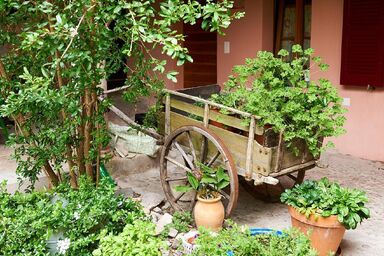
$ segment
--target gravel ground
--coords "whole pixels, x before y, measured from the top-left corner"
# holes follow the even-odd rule
[[[321,161],[322,165],[329,165],[325,168],[315,168],[307,172],[306,179],[318,179],[325,176],[332,180],[340,182],[344,186],[348,186],[362,189],[366,191],[370,200],[368,206],[371,210],[371,218],[365,221],[354,230],[347,231],[341,244],[342,256],[375,256],[384,255],[384,234],[382,230],[384,227],[384,204],[382,200],[382,195],[384,195],[384,163],[369,161],[356,158],[334,152],[324,154]],[[261,198],[251,194],[246,191],[240,185],[239,199],[237,208],[232,217],[236,222],[247,225],[251,227],[266,227],[278,229],[282,229],[290,227],[290,218],[286,206],[279,203],[264,202]],[[152,169],[144,173],[131,175],[127,177],[120,176],[116,177],[121,187],[132,187],[133,190],[140,193],[151,192],[159,195],[163,195],[160,183],[157,169]]]
[[[340,154],[336,152],[331,152],[323,155],[321,162],[324,165],[328,165],[327,168],[315,168],[307,172],[306,178],[317,179],[326,176],[331,180],[338,181],[343,185],[362,189],[367,192],[369,199],[368,207],[371,209],[371,218],[365,221],[354,230],[347,231],[341,244],[342,255],[347,256],[379,256],[384,255],[384,234],[382,231],[384,228],[384,203],[381,196],[384,195],[384,163],[370,161]],[[237,208],[232,217],[238,223],[245,224],[251,227],[266,227],[278,229],[283,229],[290,226],[290,218],[285,205],[278,203],[264,202],[263,198],[252,195],[240,186],[239,200]],[[143,195],[147,193],[150,199],[161,201],[164,196],[159,179],[159,171],[155,167],[149,170],[139,173],[128,175],[129,169],[126,175],[119,171],[114,177],[122,188],[132,188],[132,190]],[[13,161],[9,160],[10,150],[0,147],[0,181],[4,179],[8,179],[10,184],[17,181],[14,172],[16,165]],[[17,188],[16,184],[11,184],[7,187],[13,190]]]

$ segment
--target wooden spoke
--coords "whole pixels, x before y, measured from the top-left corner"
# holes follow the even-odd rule
[[[216,161],[220,154],[219,150],[215,155],[216,156],[213,156],[209,162],[207,164],[208,167],[211,167],[214,162]]]
[[[193,143],[190,132],[191,131],[187,131],[187,135],[189,143],[189,144],[193,158],[195,164],[197,164],[197,158],[195,149]]]
[[[230,184],[226,192],[220,191],[225,202],[225,210],[227,218],[236,206],[238,195],[238,181],[237,172],[231,154],[220,138],[215,135],[212,131],[202,126],[184,126],[172,131],[167,137],[162,148],[160,159],[160,177],[165,196],[172,207],[178,211],[191,211],[196,203],[196,192],[192,191],[180,193],[176,190],[175,186],[170,185],[188,183],[188,172],[192,173],[197,162],[200,161],[210,166],[215,165],[220,165],[228,175],[230,180]],[[180,138],[182,138],[185,144],[181,143]],[[218,159],[220,156],[220,162]]]
[[[221,190],[218,192],[228,200],[230,200],[230,195],[228,195],[225,191]]]
[[[180,195],[175,198],[174,202],[178,202],[181,198],[182,197],[186,194],[186,192],[182,192]]]
[[[193,201],[191,200],[193,199],[186,200],[188,199],[180,199],[177,201],[185,203]]]
[[[165,159],[172,163],[188,172],[192,172],[192,170],[180,163],[176,160],[168,156],[166,157],[165,158]]]
[[[185,176],[177,178],[168,178],[164,179],[168,182],[173,181],[178,181],[187,180],[187,177]]]
[[[200,155],[201,153],[200,158],[200,163],[205,163],[206,157],[207,159],[208,149],[208,139],[204,136],[203,135],[203,140],[201,146]]]
[[[174,144],[179,152],[180,152],[182,156],[189,166],[189,168],[194,169],[195,167],[193,163],[189,158],[188,156],[179,143],[175,141]]]
[[[293,176],[295,175],[289,174],[286,176],[295,181],[297,180],[297,177]]]

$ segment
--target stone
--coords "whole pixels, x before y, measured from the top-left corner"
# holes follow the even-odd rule
[[[150,215],[151,215],[152,221],[153,223],[157,223],[160,218],[162,215],[158,213],[154,212],[151,212]]]
[[[155,207],[152,211],[160,214],[162,213],[162,211],[159,207]]]
[[[149,209],[150,210],[154,209],[156,207],[161,204],[164,200],[164,196],[159,193],[147,192],[145,193],[144,193],[141,199],[141,203],[144,207]]]
[[[155,231],[156,235],[160,234],[164,229],[166,225],[171,224],[172,222],[173,216],[167,213],[165,213],[165,214],[161,216],[156,224],[156,228]]]
[[[162,210],[166,210],[170,208],[171,207],[169,202],[167,200],[163,206],[162,205]]]
[[[150,214],[150,210],[148,208],[145,207],[144,206],[143,211],[146,215]]]
[[[168,236],[172,238],[175,238],[177,236],[178,232],[175,228],[170,228],[169,231]]]
[[[172,243],[171,248],[175,250],[178,249],[181,243],[180,239],[175,238]]]
[[[116,190],[115,195],[122,195],[126,198],[132,197],[136,197],[137,193],[133,191],[134,190],[130,187],[126,187],[128,188],[120,188]]]

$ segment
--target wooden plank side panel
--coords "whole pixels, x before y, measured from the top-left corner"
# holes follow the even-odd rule
[[[243,120],[234,116],[232,116],[226,115],[216,111],[209,111],[209,119],[240,130],[248,132],[249,130],[249,125],[245,125]],[[201,107],[188,103],[173,99],[171,99],[171,107],[200,117],[204,117],[204,109]],[[261,127],[256,126],[255,133],[255,134],[259,135],[263,135],[264,129]]]
[[[234,160],[237,167],[244,170],[246,167],[246,158],[247,144],[248,138],[244,136],[219,128],[215,126],[209,125],[208,128],[218,136],[219,136],[224,143],[228,148]],[[253,171],[260,174],[264,175],[268,175],[271,171],[272,149],[263,147],[255,141],[254,145],[253,156]],[[172,131],[183,126],[188,125],[199,125],[203,126],[203,123],[199,121],[193,119],[173,112],[171,112],[171,129]]]
[[[290,167],[301,164],[311,161],[315,160],[314,156],[310,153],[307,146],[306,145],[305,141],[301,140],[298,139],[293,142],[294,147],[298,150],[298,154],[294,154],[296,153],[290,148],[288,148],[285,144],[283,147],[283,154],[281,166],[282,169],[290,168]],[[272,162],[271,160],[272,166],[272,170],[276,170],[275,169],[278,163],[276,162],[278,161],[277,156],[277,146],[276,148],[272,148],[273,153],[271,154],[272,156]]]

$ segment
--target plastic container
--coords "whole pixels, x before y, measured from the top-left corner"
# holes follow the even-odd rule
[[[250,228],[250,232],[252,236],[260,235],[273,234],[277,236],[283,236],[284,234],[283,232],[279,230],[275,230],[267,228]],[[232,251],[228,251],[230,252],[227,252],[227,256],[235,256],[235,255]]]
[[[184,253],[188,255],[192,254],[192,253],[197,247],[198,246],[189,242],[192,239],[196,239],[198,236],[198,231],[191,231],[187,233],[181,238],[183,247],[184,249]]]

